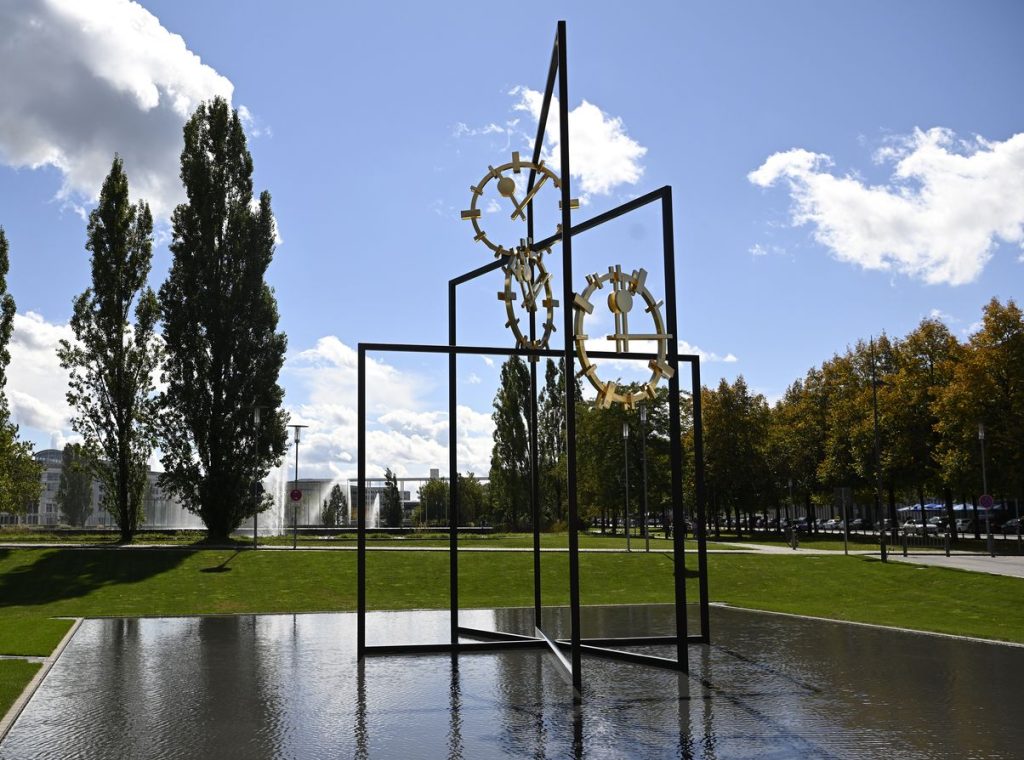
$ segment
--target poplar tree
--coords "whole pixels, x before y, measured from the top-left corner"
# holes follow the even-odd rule
[[[529,437],[526,417],[530,402],[530,375],[526,364],[516,356],[511,356],[502,366],[498,391],[493,402],[494,410],[492,416],[495,426],[490,472],[491,495],[496,515],[514,531],[520,528],[520,511],[528,511],[530,479]]]
[[[330,490],[328,499],[324,500],[321,512],[321,518],[324,526],[331,528],[336,527],[342,524],[346,521],[348,512],[348,499],[340,484],[335,483]]]
[[[264,191],[253,203],[252,162],[239,115],[220,97],[201,105],[185,125],[181,173],[188,200],[175,209],[172,219],[172,268],[158,295],[166,345],[164,411],[160,443],[165,471],[160,483],[205,522],[209,541],[222,542],[245,520],[266,506],[252,499],[252,483],[261,481],[280,461],[286,446],[286,414],[281,408],[283,392],[277,381],[286,350],[286,334],[277,331],[278,315],[275,295],[263,278],[274,254],[275,229],[269,192]],[[258,428],[253,421],[253,407],[262,407]]]
[[[76,412],[70,424],[83,437],[94,474],[103,487],[103,507],[113,516],[124,542],[130,541],[143,520],[143,501],[147,483],[148,461],[154,447],[158,410],[153,378],[162,354],[154,331],[158,316],[156,297],[146,283],[152,259],[152,216],[145,201],[134,205],[129,201],[129,184],[120,158],[115,156],[110,172],[104,182],[97,207],[90,213],[86,247],[91,253],[92,286],[75,299],[71,325],[75,342],[62,340],[58,352],[62,367],[69,370],[68,402]],[[129,321],[134,307],[134,324]]]
[[[382,497],[380,515],[386,527],[395,528],[401,527],[403,516],[403,509],[396,474],[389,468],[385,469],[385,485]]]
[[[42,488],[40,477],[42,466],[32,456],[32,444],[18,440],[18,427],[10,421],[10,414],[4,390],[6,382],[6,370],[10,360],[8,346],[13,330],[13,321],[16,310],[15,300],[7,291],[6,278],[9,266],[7,238],[4,229],[0,226],[0,512],[24,514],[32,502],[37,502]]]
[[[13,331],[13,321],[16,310],[16,305],[13,297],[7,290],[6,278],[9,270],[9,246],[4,229],[0,225],[0,403],[6,416],[7,406],[6,397],[3,391],[7,381],[6,370],[11,358],[8,347]]]
[[[65,444],[62,455],[62,467],[56,499],[61,511],[61,519],[72,526],[83,527],[92,512],[92,469],[89,465],[88,456],[82,444]]]

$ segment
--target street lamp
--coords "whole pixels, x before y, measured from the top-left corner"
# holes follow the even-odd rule
[[[259,481],[254,478],[252,487],[254,502],[253,527],[253,549],[258,549],[258,519],[259,505],[257,501],[259,494]],[[254,431],[253,438],[254,458],[258,458],[258,445],[261,417],[261,411],[262,407],[257,405],[253,407],[253,417]]]
[[[875,518],[880,520],[880,558],[883,563],[887,562],[887,543],[886,522],[887,518],[883,515],[881,505],[881,490],[880,443],[877,389],[879,384],[877,377],[873,338],[873,335],[870,342],[871,356],[871,374],[873,409],[874,441],[875,475]]]
[[[650,544],[647,495],[648,486],[647,479],[646,444],[646,427],[647,413],[646,406],[642,402],[639,407],[639,415],[642,450],[642,472],[643,486],[641,494],[641,512],[643,521],[643,529],[645,540],[645,551],[650,552]]]
[[[624,445],[624,471],[625,475],[624,480],[625,504],[625,527],[627,548],[627,552],[631,551],[629,504],[629,484],[628,461],[628,442],[630,430],[628,421],[623,421],[622,434]]]
[[[294,429],[295,457],[295,473],[294,480],[295,490],[298,490],[298,461],[300,437],[300,430],[307,427],[307,425],[292,424],[288,426]],[[293,516],[293,549],[297,548],[297,519],[299,502],[295,501]]]
[[[978,422],[978,438],[980,443],[983,486],[983,498],[987,503],[981,505],[985,507],[986,513],[987,546],[990,556],[994,557],[994,541],[991,529],[991,515],[992,503],[991,498],[988,493],[985,460],[985,427],[983,422]]]

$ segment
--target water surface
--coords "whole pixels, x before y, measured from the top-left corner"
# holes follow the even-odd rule
[[[1024,728],[1018,717],[1024,670],[1024,649],[713,607],[713,646],[690,646],[690,675],[584,656],[584,706],[574,711],[571,690],[548,652],[539,649],[480,654],[374,657],[359,666],[354,655],[355,615],[343,614],[88,620],[81,627],[1,746],[0,758],[248,758],[562,758],[807,758],[1019,758],[1024,747]],[[670,633],[673,625],[672,606],[585,607],[582,626],[585,636]],[[444,611],[369,614],[368,643],[445,640],[449,619]],[[532,628],[532,610],[463,611],[463,625],[526,633]],[[546,627],[552,635],[564,635],[565,610],[546,610]],[[672,657],[671,648],[652,647],[648,651]]]

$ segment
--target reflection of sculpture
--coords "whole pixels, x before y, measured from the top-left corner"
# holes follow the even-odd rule
[[[620,265],[616,266],[603,275],[592,274],[587,276],[588,287],[581,294],[577,294],[573,305],[576,310],[574,336],[581,368],[576,377],[586,376],[597,392],[598,405],[607,408],[617,401],[630,409],[644,399],[654,399],[657,385],[661,377],[672,378],[675,369],[667,361],[668,342],[673,337],[666,332],[660,309],[662,302],[656,301],[646,286],[647,272],[642,268],[629,275],[623,273]],[[608,308],[615,316],[615,333],[606,337],[615,342],[615,350],[621,353],[629,351],[629,341],[655,341],[657,345],[657,357],[650,360],[651,377],[640,392],[621,394],[612,380],[602,381],[596,373],[597,366],[588,356],[585,344],[589,337],[583,330],[585,317],[594,312],[594,304],[589,300],[597,289],[602,289],[605,283],[611,283],[612,288],[607,299]],[[633,307],[633,297],[638,293],[646,305],[645,312],[651,315],[655,329],[654,333],[629,333],[628,317]]]

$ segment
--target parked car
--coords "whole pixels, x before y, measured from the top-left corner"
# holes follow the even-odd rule
[[[859,530],[872,530],[872,523],[870,518],[857,517],[850,521],[850,530],[856,531]]]
[[[1007,521],[1002,527],[1003,534],[1016,534],[1020,531],[1024,531],[1024,527],[1021,526],[1020,518],[1014,518]]]
[[[823,527],[824,530],[833,531],[840,530],[842,527],[841,521],[833,518],[834,519],[829,519],[824,522]]]
[[[958,519],[956,522],[956,528],[959,533],[974,533],[974,523],[973,519]]]
[[[935,535],[939,533],[939,528],[936,524],[927,523],[923,524],[919,522],[911,521],[906,521],[901,529],[909,535]]]

